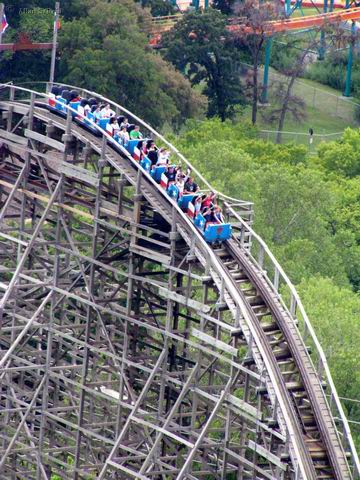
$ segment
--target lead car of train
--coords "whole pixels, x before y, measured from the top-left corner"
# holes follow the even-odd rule
[[[140,140],[129,140],[126,145],[123,145],[129,153],[153,179],[157,183],[162,187],[173,200],[177,202],[182,211],[186,213],[201,233],[206,241],[211,244],[226,241],[231,237],[232,233],[231,225],[227,223],[211,223],[206,221],[201,212],[195,214],[194,202],[199,193],[179,195],[179,191],[175,184],[168,184],[166,174],[167,166],[158,166],[152,167],[151,161],[145,156],[139,161],[137,145]],[[87,99],[79,97],[78,92],[74,90],[69,90],[54,86],[51,91],[48,103],[48,108],[58,114],[63,115],[67,115],[67,104],[78,113],[72,111],[72,115],[76,122],[90,130],[96,135],[100,134],[98,128],[94,127],[95,119],[94,115],[89,111],[85,114],[85,105],[98,105],[98,101],[94,98]],[[106,133],[106,129],[109,119],[98,119],[97,126]],[[120,143],[118,147],[113,143],[113,147],[116,148],[121,152]]]

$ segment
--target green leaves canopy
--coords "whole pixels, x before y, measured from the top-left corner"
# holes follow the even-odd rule
[[[167,122],[176,127],[188,116],[201,114],[206,104],[205,99],[199,94],[193,91],[189,83],[173,68],[147,47],[147,38],[139,27],[149,22],[149,15],[131,0],[108,3],[96,0],[91,2],[85,18],[66,23],[63,28],[60,45],[62,52],[61,76],[68,82],[100,91],[121,103],[155,126],[160,126]]]
[[[236,66],[239,55],[238,50],[234,47],[229,34],[226,29],[226,19],[221,13],[213,9],[209,10],[188,14],[164,37],[164,45],[166,49],[165,58],[170,61],[181,71],[185,73],[193,85],[201,85],[209,100],[208,116],[217,115],[223,120],[234,115],[237,107],[245,102],[242,91],[239,78],[236,72]]]

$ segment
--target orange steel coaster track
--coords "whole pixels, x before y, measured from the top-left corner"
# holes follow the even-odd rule
[[[315,27],[320,27],[329,23],[338,23],[348,21],[355,21],[360,19],[360,6],[343,11],[339,11],[308,16],[299,18],[285,19],[266,22],[265,33],[271,34],[297,30]],[[162,33],[170,31],[181,17],[181,15],[173,15],[175,16],[157,17],[153,22],[153,27],[151,33],[150,45],[156,48],[160,48]],[[251,27],[245,24],[228,25],[227,30],[235,34],[243,33],[248,34],[255,33]]]

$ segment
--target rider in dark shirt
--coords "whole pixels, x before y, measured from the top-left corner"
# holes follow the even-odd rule
[[[174,166],[169,166],[168,170],[165,173],[165,174],[167,177],[169,182],[174,182],[176,178],[176,170]]]
[[[152,166],[155,166],[158,160],[158,153],[155,147],[155,145],[151,145],[148,149],[147,154],[147,156],[151,162]]]
[[[207,226],[210,223],[217,223],[216,218],[215,218],[213,209],[209,208],[208,208],[203,212],[203,216],[205,220]]]
[[[192,177],[189,177],[184,187],[184,193],[195,193],[197,192],[199,188],[197,184],[194,181]]]

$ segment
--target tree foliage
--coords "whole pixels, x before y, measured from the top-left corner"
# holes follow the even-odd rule
[[[110,3],[93,0],[86,17],[82,19],[76,19],[64,25],[61,38],[62,64],[61,76],[68,82],[99,91],[125,105],[155,126],[159,126],[167,122],[177,128],[186,117],[200,114],[205,105],[205,99],[191,88],[190,84],[168,64],[147,48],[147,38],[140,28],[140,23],[146,24],[149,18],[144,15],[144,11],[130,0]]]
[[[170,1],[156,0],[140,0],[140,2],[143,8],[150,8],[150,9],[152,16],[166,16],[175,14],[179,11],[178,10]]]
[[[62,5],[63,11],[67,13],[59,33],[59,51],[60,59],[57,66],[57,80],[88,88],[109,96],[123,104],[157,127],[167,123],[178,129],[187,117],[202,116],[207,107],[206,97],[192,89],[188,80],[148,47],[148,38],[143,31],[150,20],[150,13],[131,0],[116,0],[110,3],[103,0],[76,0],[69,9],[73,16],[69,16],[66,4]],[[12,80],[18,82],[33,80],[42,81],[48,80],[50,64],[50,52],[19,52],[2,60],[0,76],[2,81]],[[17,29],[12,28],[12,38],[20,31],[27,31],[32,39],[38,41],[48,41],[52,38],[53,20],[53,12],[46,10],[47,4],[44,0],[39,8],[32,8],[31,3],[25,12],[14,15],[12,26],[18,25]],[[83,16],[77,15],[81,7]]]
[[[315,328],[320,341],[325,351],[339,395],[348,398],[359,399],[360,387],[360,372],[358,367],[360,363],[360,329],[358,323],[360,316],[360,297],[346,288],[339,288],[329,279],[315,277],[310,280],[302,282],[298,287],[308,314]],[[354,418],[360,419],[360,405],[352,402],[345,402],[349,414]]]
[[[47,80],[50,68],[50,51],[36,52],[27,51],[21,52],[12,52],[8,51],[3,53],[0,57],[0,81],[10,81],[19,82],[37,80]],[[10,12],[11,18],[7,18],[10,26],[3,38],[3,42],[9,43],[16,41],[20,32],[26,32],[32,41],[43,42],[48,42],[52,39],[53,23],[53,13],[43,8],[37,7],[33,7],[22,11],[17,9]]]
[[[166,49],[165,58],[173,63],[180,71],[184,72],[193,85],[200,85],[204,87],[204,92],[209,99],[208,116],[218,116],[223,120],[233,116],[238,106],[244,103],[244,99],[239,79],[232,67],[238,56],[238,51],[233,47],[230,35],[225,28],[226,24],[225,17],[218,11],[210,9],[185,15],[183,19],[177,23],[173,30],[164,37],[164,45]]]
[[[353,177],[360,174],[360,131],[348,128],[345,131],[341,140],[340,141],[324,143],[319,147],[319,157],[322,164],[328,171],[339,173],[348,177]]]
[[[212,3],[213,8],[222,12],[223,14],[228,15],[232,13],[233,12],[233,8],[235,4],[235,0],[214,0],[213,5]]]
[[[305,147],[298,145],[276,145],[257,139],[256,129],[246,124],[232,124],[229,120],[222,124],[216,118],[202,123],[190,122],[178,142],[179,147],[217,189],[234,197],[252,201],[255,205],[255,229],[266,241],[298,289],[309,317],[313,324],[326,353],[333,376],[340,395],[349,398],[360,398],[360,377],[358,373],[360,332],[359,324],[360,312],[360,175],[350,178],[344,175],[341,163],[339,169],[333,163],[331,171],[324,167],[322,155],[336,145],[341,159],[341,149],[356,151],[360,131],[348,129],[340,142],[321,146],[318,159],[309,158]],[[346,400],[345,406],[352,420],[360,421],[360,405]],[[360,429],[354,435],[360,448]]]

